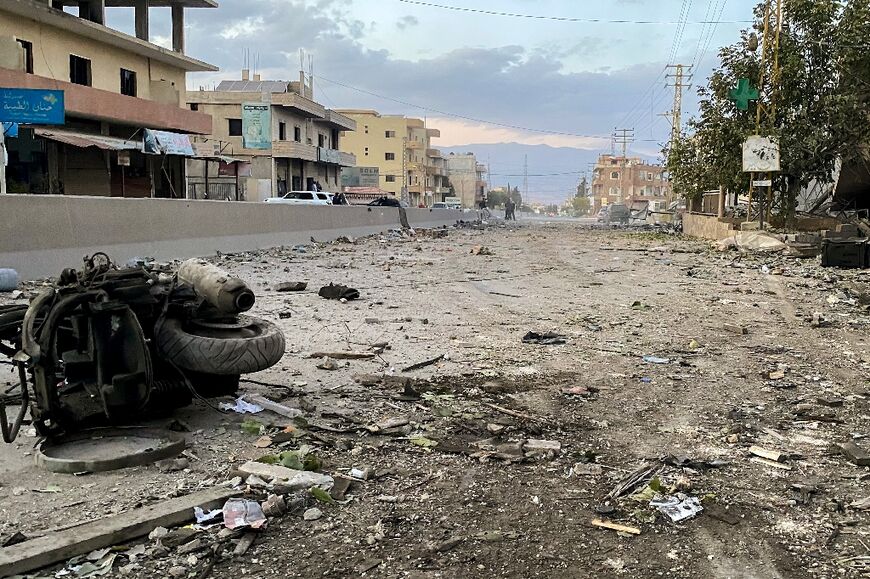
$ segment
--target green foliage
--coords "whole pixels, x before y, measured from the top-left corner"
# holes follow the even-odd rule
[[[686,133],[666,150],[667,166],[675,193],[691,200],[723,184],[730,191],[748,191],[749,176],[742,172],[742,144],[746,137],[758,132],[779,138],[783,171],[774,178],[775,202],[781,212],[788,217],[794,216],[797,193],[813,181],[832,184],[838,161],[849,162],[861,155],[870,140],[870,125],[866,121],[870,112],[870,83],[864,79],[870,78],[870,6],[867,0],[788,0],[780,43],[778,75],[770,61],[764,64],[767,83],[760,87],[760,102],[752,102],[748,111],[740,111],[728,97],[740,78],[749,78],[757,86],[762,72],[762,48],[753,49],[764,28],[764,5],[756,7],[754,31],[744,31],[739,42],[720,50],[720,64],[703,87],[699,88],[699,115],[688,123]],[[763,106],[762,127],[757,130],[756,115],[758,106]]]
[[[591,201],[589,197],[577,195],[572,200],[572,208],[574,212],[575,216],[582,216],[587,215],[591,212],[592,206]]]

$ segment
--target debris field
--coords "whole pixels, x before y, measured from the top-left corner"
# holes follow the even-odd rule
[[[540,223],[387,234],[210,258],[211,262],[247,281],[258,298],[252,314],[281,326],[288,351],[275,367],[243,377],[238,396],[202,401],[145,424],[181,432],[188,442],[184,454],[157,463],[104,473],[56,474],[34,465],[36,433],[25,426],[16,444],[0,446],[0,536],[6,551],[43,537],[84,535],[94,525],[118,532],[75,558],[56,559],[28,576],[245,578],[282,577],[857,577],[870,570],[870,429],[869,273],[820,267],[819,261],[774,254],[719,252],[708,244],[650,231],[593,229],[577,223]],[[163,509],[164,522],[138,535],[122,522],[146,508]],[[0,384],[6,391],[17,379],[2,369]],[[41,288],[32,282],[19,300]]]

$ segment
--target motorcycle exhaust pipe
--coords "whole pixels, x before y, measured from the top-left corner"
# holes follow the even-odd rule
[[[189,259],[182,263],[177,272],[179,281],[188,284],[210,304],[223,313],[232,315],[250,310],[255,302],[255,295],[245,282],[238,278],[231,276],[221,269],[200,259]]]

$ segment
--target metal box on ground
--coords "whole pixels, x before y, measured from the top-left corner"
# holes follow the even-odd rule
[[[839,240],[825,239],[822,244],[822,267],[829,267],[854,268],[868,268],[868,246],[866,240],[862,239]]]

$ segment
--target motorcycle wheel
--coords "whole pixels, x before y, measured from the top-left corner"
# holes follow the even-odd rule
[[[193,320],[187,323],[175,318],[167,318],[156,328],[155,339],[158,352],[165,358],[183,370],[220,375],[235,375],[257,372],[271,367],[281,359],[285,352],[285,340],[282,332],[274,323],[248,316],[239,316],[231,321]]]

